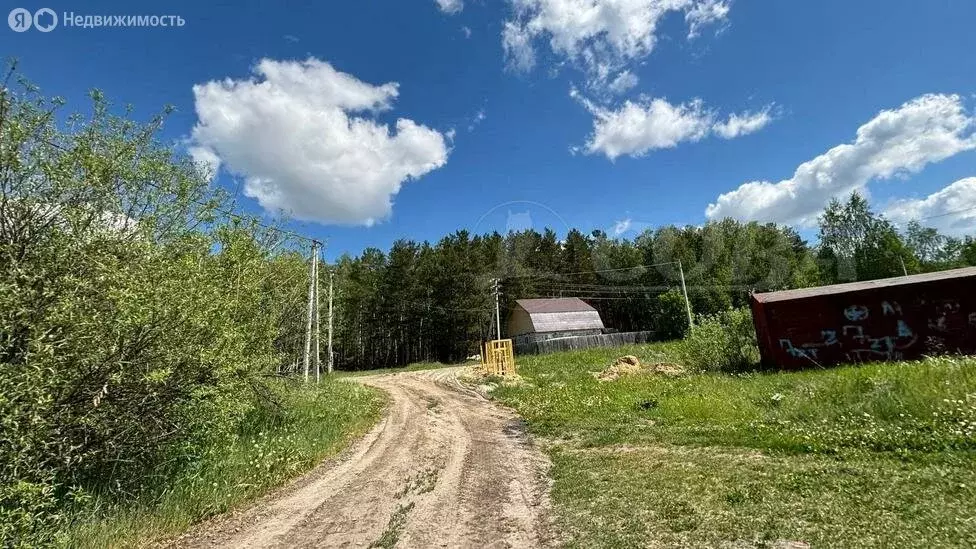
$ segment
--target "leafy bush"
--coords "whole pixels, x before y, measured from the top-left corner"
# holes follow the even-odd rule
[[[261,229],[246,218],[222,215],[230,202],[190,160],[154,139],[163,116],[142,125],[112,114],[101,94],[94,92],[91,114],[70,118],[62,129],[59,102],[47,100],[25,83],[22,92],[0,86],[0,452],[0,546],[38,546],[56,543],[72,510],[95,497],[134,500],[146,489],[197,463],[208,449],[230,439],[248,414],[268,403],[264,377],[276,371],[301,331],[304,259],[289,250],[278,233]]]
[[[682,342],[681,351],[682,361],[690,368],[701,371],[741,372],[755,368],[760,358],[751,312],[746,308],[726,310],[713,315],[701,316],[687,337]]]
[[[683,295],[678,289],[672,289],[657,296],[658,311],[656,321],[656,336],[661,340],[679,339],[687,333],[688,323],[687,306]]]

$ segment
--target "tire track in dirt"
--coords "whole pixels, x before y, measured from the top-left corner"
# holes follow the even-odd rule
[[[216,548],[259,547],[365,547],[378,543],[400,547],[537,547],[549,545],[547,461],[526,435],[518,416],[459,384],[456,378],[459,368],[360,377],[356,380],[389,393],[391,403],[383,420],[338,459],[327,462],[288,487],[262,499],[243,511],[205,524],[170,544],[174,547]]]

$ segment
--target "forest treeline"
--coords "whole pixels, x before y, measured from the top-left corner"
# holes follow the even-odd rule
[[[357,257],[343,256],[333,265],[336,291],[335,360],[339,369],[364,369],[435,360],[453,362],[477,353],[481,342],[495,335],[493,279],[501,279],[502,336],[507,313],[518,298],[579,296],[599,310],[606,326],[620,331],[653,330],[661,340],[681,336],[688,324],[679,276],[683,272],[693,313],[710,314],[747,304],[750,293],[898,276],[976,264],[976,239],[948,237],[916,220],[901,228],[871,210],[865,198],[855,193],[843,201],[834,200],[820,218],[817,245],[806,242],[793,227],[725,219],[700,226],[667,226],[645,231],[634,239],[612,238],[602,231],[587,233],[574,229],[561,236],[550,230],[473,235],[462,229],[433,243],[399,240],[386,253],[371,247]]]

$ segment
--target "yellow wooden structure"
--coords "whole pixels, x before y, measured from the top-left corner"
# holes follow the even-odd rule
[[[485,375],[499,375],[503,376],[516,374],[516,367],[514,359],[512,339],[488,340],[484,345],[482,356],[482,369]]]

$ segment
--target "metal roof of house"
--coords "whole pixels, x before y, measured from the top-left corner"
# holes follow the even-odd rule
[[[516,300],[517,305],[527,312],[534,333],[586,330],[602,330],[604,326],[597,310],[578,298],[549,298],[547,299],[528,299]]]
[[[530,314],[539,313],[564,313],[573,312],[596,311],[593,307],[578,298],[572,297],[568,298],[552,298],[530,299],[520,299],[515,302]]]
[[[754,294],[752,298],[761,303],[770,303],[780,301],[813,297],[825,295],[837,294],[904,285],[922,283],[948,279],[972,277],[976,277],[976,266],[957,269],[875,280],[838,284],[833,285],[763,293]]]

